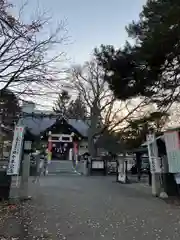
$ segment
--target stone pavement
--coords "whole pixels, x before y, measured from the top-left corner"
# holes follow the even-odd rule
[[[128,177],[129,181],[130,179],[130,184],[125,185],[129,188],[132,188],[137,190],[138,191],[145,193],[149,195],[151,195],[152,192],[151,187],[151,185],[150,187],[148,181],[148,177],[149,176],[145,175],[142,176],[140,181],[137,180],[137,176],[135,175],[133,175],[129,174]]]
[[[114,239],[131,240],[136,239],[140,240],[144,239],[148,240],[159,239],[167,240],[168,239],[180,239],[180,208],[167,204],[161,200],[152,197],[150,193],[139,189],[131,184],[127,185],[116,183],[113,177],[89,177],[74,175],[65,175],[42,177],[40,183],[33,186],[34,199],[19,206],[8,208],[8,210],[0,211],[0,216],[4,218],[0,222],[0,239],[30,239],[52,239],[83,240],[100,239],[109,240]]]
[[[84,172],[84,164],[83,162],[79,162],[76,167],[76,170],[73,166],[73,165],[72,161],[66,160],[52,160],[48,167],[48,169],[49,175],[66,174],[71,175],[69,174],[77,175],[75,174]]]
[[[48,166],[48,170],[49,174],[54,174],[65,173],[69,173],[67,174],[73,173],[73,170],[72,161],[64,160],[53,160]]]

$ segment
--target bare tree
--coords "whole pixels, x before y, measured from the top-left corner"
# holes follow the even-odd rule
[[[14,7],[7,0],[0,0],[0,93],[8,88],[13,89],[13,93],[33,95],[35,94],[40,95],[42,89],[46,88],[46,90],[55,86],[60,79],[60,72],[57,68],[59,62],[62,61],[63,52],[55,52],[54,49],[65,41],[66,33],[63,22],[61,22],[54,31],[48,34],[44,30],[51,18],[46,18],[44,14],[31,21],[28,23],[24,23],[22,16],[25,6],[20,9],[18,16],[14,16],[10,13],[10,9]],[[45,92],[41,93],[45,95]]]
[[[130,110],[129,108],[127,112],[127,106],[130,106],[131,101],[125,102],[121,102],[116,100],[108,85],[104,80],[104,73],[99,65],[95,59],[91,60],[93,61],[88,62],[83,66],[74,67],[71,71],[69,85],[76,93],[80,93],[83,99],[87,106],[90,115],[88,141],[89,139],[89,150],[92,156],[96,156],[95,142],[98,137],[106,130],[114,130],[121,122],[121,124],[129,117],[138,109],[143,105],[142,101],[139,102],[134,106],[131,105]]]

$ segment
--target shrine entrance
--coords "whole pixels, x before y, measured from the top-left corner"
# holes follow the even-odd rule
[[[48,170],[50,174],[57,174],[61,173],[70,174],[78,174],[75,170],[75,166],[77,157],[77,153],[76,149],[77,147],[77,143],[73,140],[73,136],[68,134],[50,134],[48,140],[48,159],[50,164],[49,165]]]
[[[68,134],[50,134],[48,140],[48,152],[49,160],[72,160],[75,151],[74,150],[75,143],[73,141],[73,136]]]

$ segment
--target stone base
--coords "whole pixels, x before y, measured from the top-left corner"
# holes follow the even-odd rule
[[[162,199],[167,199],[168,197],[167,193],[163,191],[163,192],[160,193],[159,197]]]

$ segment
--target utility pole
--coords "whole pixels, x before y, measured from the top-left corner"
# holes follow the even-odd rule
[[[93,104],[90,110],[90,125],[88,133],[88,142],[89,152],[91,156],[91,157],[95,158],[97,155],[97,150],[95,144],[96,139],[95,138],[99,129],[98,130],[100,119],[100,110],[98,105],[98,101],[96,100],[94,100]]]

